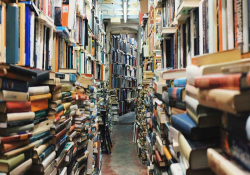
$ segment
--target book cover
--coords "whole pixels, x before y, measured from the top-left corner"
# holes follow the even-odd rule
[[[29,102],[10,102],[0,103],[0,112],[3,113],[7,113],[22,112],[27,112],[31,111],[31,102],[27,101]]]
[[[14,136],[4,137],[0,137],[0,143],[2,144],[6,143],[10,143],[23,140],[29,139],[32,135],[32,133],[26,133],[28,134],[12,135]]]
[[[19,9],[16,4],[12,5],[8,5],[7,7],[6,20],[6,63],[13,64],[17,64],[19,60],[20,56],[19,51],[19,14]]]
[[[171,122],[172,126],[176,128],[178,130],[183,134],[189,138],[193,140],[201,140],[214,138],[219,137],[219,129],[218,127],[202,128],[198,128],[194,121],[185,113],[186,114],[182,114],[172,115],[171,118]]]
[[[30,96],[39,95],[46,94],[50,93],[50,89],[49,86],[38,86],[36,87],[29,87],[28,91]]]
[[[183,100],[184,102],[185,93],[186,95],[185,90],[185,88],[181,87],[169,87],[168,89],[169,99],[170,99],[182,102]]]
[[[0,78],[0,89],[3,90],[14,91],[23,92],[27,92],[28,90],[28,82],[11,79],[5,78]]]
[[[48,99],[41,99],[43,100],[32,101],[31,104],[31,111],[36,112],[42,110],[44,110],[48,108]]]
[[[15,168],[25,160],[25,156],[24,154],[20,154],[20,155],[14,157],[6,160],[0,159],[0,170],[1,172],[5,172],[7,173]]]

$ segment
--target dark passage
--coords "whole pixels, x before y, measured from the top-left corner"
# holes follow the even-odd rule
[[[140,161],[137,155],[136,146],[132,141],[133,135],[133,125],[135,114],[134,112],[131,112],[124,115],[119,118],[119,123],[113,126],[113,132],[112,136],[113,142],[113,146],[111,155],[103,154],[103,156],[102,175],[146,175],[146,166],[140,163]]]

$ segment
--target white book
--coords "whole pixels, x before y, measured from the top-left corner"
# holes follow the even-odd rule
[[[31,39],[30,44],[30,67],[34,67],[34,40],[35,24],[35,14],[32,10],[31,15],[31,19],[30,34],[30,41]]]
[[[76,25],[76,21],[75,23],[76,17],[75,19],[76,15],[76,0],[70,0],[69,3],[69,8],[68,23],[68,29],[75,29]]]
[[[226,0],[222,0],[222,37],[223,35],[222,39],[223,49],[224,51],[227,50],[228,44],[228,40],[227,35],[228,37],[227,30],[227,13],[226,4]]]
[[[202,0],[199,5],[199,49],[200,53],[198,54],[203,55],[203,43],[204,45],[203,40],[203,34],[204,36],[203,31],[203,1],[205,0]]]
[[[62,175],[67,175],[67,167],[64,167],[61,173],[59,174]]]
[[[234,49],[234,22],[233,13],[234,15],[233,6],[233,0],[227,0],[227,30],[228,34],[227,32],[228,36],[227,34],[228,38],[228,48],[229,50]]]
[[[44,31],[44,25],[43,24],[39,24],[40,26],[40,37],[39,35],[40,40],[40,44],[38,48],[37,49],[41,48],[40,49],[39,54],[39,58],[37,60],[37,68],[42,69],[42,67],[43,61],[42,63],[43,59],[43,37],[44,33],[43,35]]]
[[[208,39],[209,37],[208,43],[209,53],[213,53],[217,52],[217,21],[216,4],[216,0],[209,0],[208,3],[208,27],[209,25],[208,32]]]
[[[190,42],[191,40],[190,49],[191,57],[194,57],[194,14],[192,10],[190,17]]]
[[[47,94],[50,93],[50,89],[49,86],[36,86],[34,87],[29,87],[28,91],[30,96],[37,95]]]
[[[183,175],[183,171],[180,163],[173,163],[175,164],[171,164],[170,168],[172,175]]]
[[[55,158],[56,157],[56,153],[54,150],[51,154],[42,161],[42,164],[44,168],[45,170],[49,165]]]
[[[53,55],[54,51],[53,48],[54,50],[53,45],[54,47],[53,41],[54,43],[53,30],[54,29],[50,28],[49,41],[49,56],[48,60],[49,58],[48,62],[48,66],[49,68],[52,67],[52,61],[56,61],[54,60],[52,60]]]
[[[248,2],[245,0],[243,0],[242,3],[242,11],[243,17],[242,15],[243,19],[243,53],[245,53],[249,52],[249,35],[248,22],[249,24],[248,17]]]

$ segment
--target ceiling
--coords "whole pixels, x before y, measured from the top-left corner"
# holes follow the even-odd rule
[[[140,5],[139,0],[99,0],[100,7],[103,13],[104,19],[116,18],[120,18],[122,21],[124,18],[124,3],[122,3],[127,1],[127,17],[128,21],[132,19],[139,19],[139,13]]]

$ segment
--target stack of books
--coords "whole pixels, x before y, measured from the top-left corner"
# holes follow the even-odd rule
[[[187,68],[188,82],[186,99],[188,115],[199,128],[203,128],[220,127],[220,150],[211,148],[206,152],[207,156],[207,165],[217,174],[232,172],[239,174],[248,174],[249,168],[248,164],[249,160],[246,156],[241,156],[242,154],[247,155],[249,154],[249,139],[247,136],[248,131],[247,122],[249,115],[250,108],[247,100],[250,96],[248,75],[249,69],[249,59],[240,60],[240,54],[234,57],[235,60],[229,61],[224,60],[219,63],[215,62],[214,55],[209,55],[210,64],[205,64],[201,62],[203,58],[202,56],[194,58],[200,62],[200,65],[194,64]],[[207,70],[205,74],[204,70],[202,75],[195,75],[194,69]],[[220,164],[214,164],[220,160]],[[211,130],[209,134],[211,137]],[[204,138],[205,134],[201,136]]]
[[[0,154],[0,172],[11,174],[15,174],[24,173],[28,171],[31,167],[32,163],[30,147],[34,147],[29,144],[33,129],[34,129],[34,123],[35,113],[31,111],[31,103],[29,100],[28,83],[17,79],[11,79],[3,77],[0,77],[1,81],[1,105],[0,130],[0,145],[1,149]],[[39,143],[36,142],[34,145]]]

